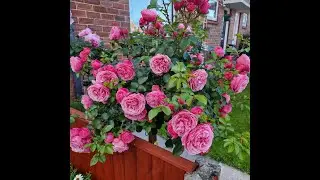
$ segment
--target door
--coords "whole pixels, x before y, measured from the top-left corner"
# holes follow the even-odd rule
[[[236,45],[237,41],[237,39],[236,35],[238,32],[239,27],[239,23],[240,17],[238,11],[235,15],[234,25],[233,30],[233,37],[232,44],[235,45]]]

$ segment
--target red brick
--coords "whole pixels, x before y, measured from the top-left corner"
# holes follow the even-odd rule
[[[95,19],[85,18],[79,18],[79,23],[82,24],[93,24],[94,20]]]
[[[100,5],[100,0],[84,0],[84,2],[91,4]]]
[[[109,36],[109,32],[95,32],[101,37],[108,37]]]
[[[78,18],[76,17],[72,17],[72,18],[74,21],[74,23],[78,23]]]
[[[118,10],[113,8],[107,8],[107,13],[116,14],[118,14]]]
[[[75,2],[71,2],[71,6],[70,4],[71,8],[72,9],[76,9],[76,3]]]
[[[86,17],[86,12],[82,10],[71,10],[72,12],[72,16],[77,17]]]
[[[82,30],[88,27],[86,25],[82,25],[76,24],[75,27],[76,32],[77,31]]]
[[[113,3],[109,1],[103,0],[105,1],[101,1],[101,5],[105,7],[112,7],[112,5]]]
[[[118,10],[119,15],[129,16],[129,11],[123,10]]]
[[[111,20],[115,20],[115,15],[111,14],[101,14],[101,18],[104,19]]]
[[[71,1],[83,2],[85,1],[83,0],[73,0]]]
[[[103,26],[107,25],[107,20],[105,19],[95,19],[94,22],[95,25],[105,25]]]
[[[106,27],[107,26],[120,26],[120,22],[114,21],[107,21]]]
[[[129,0],[120,0],[119,3],[124,4],[129,4]]]
[[[90,18],[101,18],[100,13],[92,12],[87,12],[87,17]]]
[[[130,23],[126,22],[121,22],[121,27],[126,28],[129,28],[130,27]],[[128,30],[129,30],[130,29],[128,29]]]
[[[102,31],[102,26],[90,25],[87,27],[89,28],[93,31]]]
[[[125,16],[125,22],[130,22],[130,17],[129,16]]]
[[[104,7],[99,6],[95,6],[93,7],[94,11],[99,12],[106,13],[106,8]]]
[[[125,5],[124,10],[129,10],[129,5]]]
[[[92,10],[93,6],[92,8],[92,5],[79,3],[77,5],[77,9],[90,10]]]
[[[123,16],[116,15],[115,18],[116,21],[125,21],[125,17]]]
[[[123,10],[125,6],[124,4],[117,3],[113,3],[113,8],[120,9],[122,9]]]
[[[103,27],[103,32],[110,32],[111,28],[112,27]]]

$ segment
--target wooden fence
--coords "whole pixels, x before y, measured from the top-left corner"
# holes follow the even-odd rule
[[[116,153],[106,156],[106,162],[102,163],[98,162],[95,166],[90,167],[90,160],[94,153],[77,153],[70,151],[70,162],[81,172],[91,172],[93,180],[183,180],[185,172],[192,172],[197,168],[197,164],[183,158],[175,156],[170,152],[137,137],[131,144],[128,151],[121,153]],[[83,127],[87,125],[88,121],[84,120],[84,116],[82,112],[70,108],[71,114],[77,114],[81,116],[75,120],[77,121],[71,127]]]

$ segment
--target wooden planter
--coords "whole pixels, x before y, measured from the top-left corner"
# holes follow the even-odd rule
[[[185,172],[192,172],[197,168],[197,164],[181,157],[175,156],[170,152],[137,137],[129,146],[129,150],[125,152],[106,156],[106,162],[102,163],[98,162],[95,166],[90,167],[90,160],[94,153],[76,153],[70,150],[70,161],[81,173],[90,172],[93,180],[183,180]],[[70,108],[70,113],[79,115],[75,122],[71,127],[86,127],[88,121],[84,119],[84,114],[77,110]]]

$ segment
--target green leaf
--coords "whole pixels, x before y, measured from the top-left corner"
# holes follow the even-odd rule
[[[165,143],[165,146],[168,148],[172,148],[173,146],[173,144],[172,139],[168,139]]]
[[[193,97],[190,97],[190,98],[186,100],[186,102],[187,106],[191,106],[193,99]]]
[[[240,151],[240,148],[238,144],[234,144],[235,148],[235,152],[237,156],[238,155]]]
[[[160,111],[161,110],[157,108],[153,108],[155,109],[151,109],[148,113],[148,116],[149,120],[150,120],[157,116]]]
[[[97,146],[95,146],[97,145],[93,143],[90,147],[91,152],[94,152],[95,151]]]
[[[142,84],[148,80],[148,77],[142,77],[138,79],[138,83],[141,84]]]
[[[156,8],[157,6],[157,0],[151,0],[150,3],[147,8],[150,9]]]
[[[174,55],[174,51],[172,47],[169,47],[166,52],[166,54],[170,57],[172,57]]]
[[[71,116],[70,119],[70,124],[74,123],[75,122],[75,118]]]
[[[110,131],[114,126],[112,125],[106,125],[102,130],[103,133],[106,133]]]
[[[141,85],[139,85],[138,90],[140,92],[145,92],[146,90],[145,86]]]
[[[226,147],[232,143],[231,141],[228,141],[224,143],[224,147]]]
[[[176,144],[173,150],[173,154],[177,156],[179,156],[183,153],[184,149],[185,148],[181,145],[183,144],[177,143],[179,144]]]
[[[100,120],[98,119],[94,119],[92,122],[93,127],[96,129],[101,129],[102,125]]]
[[[245,159],[243,157],[243,152],[240,152],[238,155],[239,159],[241,160]]]
[[[180,77],[177,81],[176,86],[177,91],[178,90],[181,89],[181,80]]]
[[[102,119],[107,120],[109,118],[109,114],[108,113],[104,113],[101,115]]]
[[[99,159],[98,158],[98,154],[95,154],[92,158],[90,162],[90,166],[93,166],[97,163]]]
[[[205,105],[207,105],[207,98],[203,95],[195,95],[194,97],[201,103]]]
[[[135,89],[138,88],[139,84],[136,82],[131,82],[131,88]]]
[[[167,106],[162,106],[161,109],[164,113],[168,116],[172,113],[170,108]]]
[[[100,162],[103,163],[106,161],[106,156],[103,154],[101,154],[98,159],[99,159]]]
[[[105,150],[104,151],[109,154],[113,154],[113,148],[112,147],[107,145],[106,147],[105,145]]]
[[[189,39],[183,39],[180,44],[180,48],[183,50],[187,49],[186,48],[189,44],[190,43]]]
[[[234,146],[235,145],[231,144],[228,149],[227,152],[230,153],[234,151]]]
[[[163,77],[163,81],[166,83],[168,83],[170,78],[170,74],[165,74]]]
[[[159,54],[163,54],[165,50],[165,48],[164,47],[160,47],[157,52]]]
[[[171,77],[167,85],[167,88],[170,89],[176,86],[176,82],[177,80],[178,79],[174,78]]]

